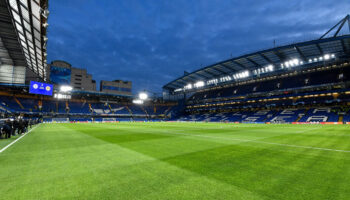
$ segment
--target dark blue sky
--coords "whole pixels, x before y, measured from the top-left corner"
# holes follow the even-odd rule
[[[204,66],[235,56],[262,49],[272,47],[275,39],[277,45],[318,38],[344,16],[350,12],[350,0],[204,0],[50,0],[48,58],[48,62],[58,59],[67,61],[75,67],[86,68],[96,81],[120,79],[133,81],[134,93],[144,89],[159,92],[164,84],[182,75],[185,70],[190,72]]]

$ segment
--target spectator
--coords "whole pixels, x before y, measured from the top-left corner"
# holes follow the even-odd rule
[[[6,139],[11,137],[11,130],[12,132],[11,128],[12,129],[10,125],[11,125],[11,121],[9,120],[7,120],[4,125],[3,127],[3,131],[5,135],[5,137]]]

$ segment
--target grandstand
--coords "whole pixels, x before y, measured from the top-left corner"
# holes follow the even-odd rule
[[[23,93],[20,88],[16,91],[13,87],[12,89],[12,93],[4,91],[0,93],[0,108],[3,112],[15,115],[18,114],[23,114],[28,117],[33,116],[41,116],[46,119],[54,117],[68,118],[70,121],[75,122],[97,121],[101,121],[102,118],[111,118],[116,119],[113,121],[155,121],[164,120],[168,117],[169,111],[177,104],[166,102],[150,102],[140,105],[133,104],[130,99],[125,99],[121,100],[118,96],[117,100],[112,97],[109,97],[109,101],[100,100],[101,96],[97,92],[96,95],[91,95],[83,100],[76,98],[73,94],[72,99],[66,100],[57,99],[50,97],[45,97]]]
[[[186,102],[182,113],[177,116],[173,116],[172,120],[185,121],[240,122],[245,123],[311,123],[315,122],[330,123],[348,123],[348,110],[350,95],[350,34],[350,26],[346,34],[339,34],[342,30],[346,29],[350,19],[348,15],[318,39],[309,41],[291,44],[248,54],[216,63],[187,74],[163,86],[166,99],[179,100]]]

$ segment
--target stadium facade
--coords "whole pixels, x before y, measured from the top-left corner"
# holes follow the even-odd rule
[[[92,79],[92,75],[87,73],[87,70],[85,69],[78,68],[74,67],[69,63],[65,61],[55,60],[57,61],[53,61],[47,66],[49,67],[48,74],[47,76],[50,77],[51,84],[52,83],[56,85],[71,85],[74,89],[78,90],[91,91],[96,91],[96,81]]]
[[[101,92],[113,94],[120,95],[132,96],[132,82],[130,81],[117,80],[111,81],[101,80],[100,85],[100,90]]]

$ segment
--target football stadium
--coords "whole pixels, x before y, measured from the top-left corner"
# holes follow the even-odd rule
[[[162,86],[162,95],[158,96],[148,91],[133,94],[131,81],[101,81],[99,91],[92,76],[86,69],[76,68],[67,61],[55,60],[48,62],[47,57],[48,30],[49,0],[0,0],[0,199],[232,199],[350,199],[350,16],[346,15],[335,24],[329,24],[330,29],[317,38],[247,53],[200,68],[175,79]]]

